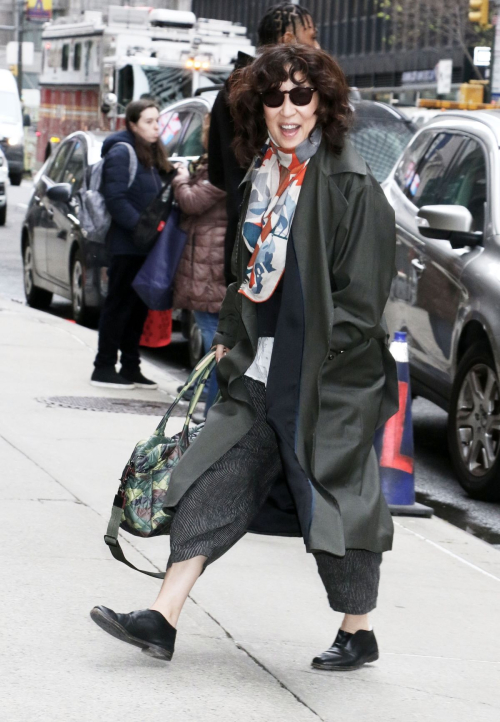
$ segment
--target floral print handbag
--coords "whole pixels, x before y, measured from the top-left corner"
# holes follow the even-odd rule
[[[190,428],[191,418],[215,363],[215,354],[213,350],[203,358],[194,369],[182,389],[165,414],[152,436],[139,442],[136,446],[122,474],[119,487],[114,499],[111,516],[104,539],[115,559],[142,573],[158,578],[163,578],[165,574],[140,570],[125,558],[118,540],[118,529],[120,528],[134,535],[146,538],[169,533],[173,512],[163,509],[172,472],[189,445],[195,440],[202,428],[203,424]],[[182,431],[171,437],[165,436],[165,428],[173,410],[191,387],[193,392]]]

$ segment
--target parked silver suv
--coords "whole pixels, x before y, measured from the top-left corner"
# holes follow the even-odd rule
[[[397,224],[396,277],[386,312],[391,330],[405,330],[408,334],[413,392],[429,399],[449,412],[448,438],[451,457],[461,485],[474,498],[499,499],[500,493],[500,276],[500,111],[456,112],[442,113],[414,137],[384,185],[384,189],[395,210]]]

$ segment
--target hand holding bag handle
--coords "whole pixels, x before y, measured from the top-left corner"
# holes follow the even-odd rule
[[[184,453],[189,443],[188,435],[190,421],[209,377],[215,365],[215,352],[211,351],[199,362],[190,375],[178,395],[172,403],[157,427],[155,433],[164,435],[166,425],[174,409],[190,388],[194,387],[193,395],[189,404],[183,428],[179,436],[179,445]],[[103,539],[109,548],[113,557],[133,569],[149,576],[163,580],[166,572],[152,572],[140,569],[126,559],[118,539],[118,533],[122,519],[123,505],[123,499],[116,494],[114,501],[111,516]]]

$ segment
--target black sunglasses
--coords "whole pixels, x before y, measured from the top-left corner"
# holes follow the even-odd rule
[[[288,94],[293,105],[298,106],[307,106],[311,101],[316,88],[308,87],[298,86],[288,91],[282,91],[279,89],[271,89],[260,93],[264,105],[271,108],[277,108],[284,104],[285,95]]]

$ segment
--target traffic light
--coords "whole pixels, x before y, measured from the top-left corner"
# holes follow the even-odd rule
[[[483,27],[487,27],[489,24],[489,0],[469,0],[469,21],[472,23],[476,23]]]

